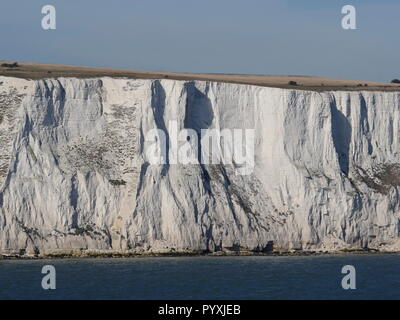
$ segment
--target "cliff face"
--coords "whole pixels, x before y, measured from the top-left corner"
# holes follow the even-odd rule
[[[378,248],[382,250],[400,250],[399,226],[400,208],[400,127],[400,92],[311,92],[233,84],[166,80],[88,79],[61,78],[32,81],[0,76],[0,253],[24,252],[28,253],[91,250],[103,251],[218,250],[241,248],[263,250],[272,240],[275,248],[311,250],[334,250],[346,248]],[[168,139],[171,121],[176,121],[178,129],[254,129],[254,169],[247,175],[237,174],[235,166],[219,164],[152,164],[147,153],[150,143],[146,139],[146,133],[155,128],[165,131]],[[166,143],[167,156],[176,151],[173,143]]]

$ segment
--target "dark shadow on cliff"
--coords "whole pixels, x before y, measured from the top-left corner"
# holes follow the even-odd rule
[[[208,129],[211,125],[214,118],[214,114],[211,101],[207,96],[208,95],[203,93],[195,87],[195,82],[189,82],[185,84],[185,89],[187,93],[187,98],[185,111],[184,128],[188,129],[192,129],[196,131],[198,137],[201,138],[201,129]],[[199,139],[198,144],[198,160],[200,164],[202,171],[202,179],[205,189],[211,194],[210,176],[205,166],[202,162],[202,148],[200,141]],[[208,83],[205,89],[206,93],[209,91]]]
[[[344,114],[337,108],[336,102],[335,100],[330,103],[331,114],[331,118],[332,136],[335,149],[337,154],[340,167],[341,171],[348,176],[349,170],[349,153],[352,131],[351,126],[348,120]]]
[[[366,137],[368,145],[368,154],[371,155],[373,151],[373,147],[372,147],[370,135],[369,136],[370,131],[368,119],[368,111],[366,102],[364,97],[360,92],[360,119],[363,135]]]
[[[165,133],[166,141],[165,149],[161,153],[166,155],[166,164],[164,164],[161,174],[164,176],[167,174],[169,167],[169,142],[170,138],[168,132],[164,119],[165,109],[166,93],[159,80],[157,80],[152,83],[151,89],[152,93],[151,107],[153,111],[153,114],[157,128],[161,130]],[[165,146],[161,145],[161,149]]]
[[[60,116],[55,114],[56,108],[55,104],[58,102],[59,104],[58,112],[63,114],[66,100],[65,98],[66,94],[65,89],[59,80],[56,80],[58,87],[60,91],[55,100],[54,97],[54,91],[58,88],[54,87],[50,88],[49,87],[46,81],[43,81],[44,85],[46,89],[45,96],[48,100],[45,117],[43,121],[42,125],[47,126],[55,126],[57,122],[56,118]],[[60,124],[63,121],[60,119]]]
[[[73,213],[72,217],[71,228],[75,228],[74,229],[78,228],[78,208],[77,210],[78,205],[78,201],[79,197],[77,177],[76,175],[75,175],[71,177],[71,188],[69,197],[70,199],[70,204],[74,210]]]

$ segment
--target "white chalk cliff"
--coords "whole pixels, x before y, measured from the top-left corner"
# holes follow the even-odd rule
[[[275,250],[337,250],[347,248],[376,248],[382,250],[400,250],[400,92],[349,91],[317,92],[200,81],[140,80],[107,78],[89,79],[66,78],[35,80],[0,77],[0,253],[45,253],[79,251],[129,252],[205,250],[212,251],[243,249],[254,250],[268,249],[272,240]],[[179,128],[255,129],[255,168],[250,175],[237,175],[232,165],[175,164],[153,165],[147,160],[145,134],[156,127],[167,131],[169,120],[177,120]]]

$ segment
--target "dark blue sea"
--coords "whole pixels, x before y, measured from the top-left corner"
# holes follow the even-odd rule
[[[27,260],[0,260],[0,299],[229,299],[400,299],[400,254],[375,254],[373,255],[340,255],[281,257],[266,256],[238,257],[179,257],[112,259],[93,259]],[[56,271],[56,290],[43,290],[41,283],[44,276],[41,272],[44,265],[53,265]],[[344,265],[353,265],[356,271],[356,289],[343,290],[341,283],[344,276],[341,272]]]

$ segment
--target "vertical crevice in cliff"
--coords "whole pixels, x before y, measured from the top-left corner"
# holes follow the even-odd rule
[[[364,96],[360,93],[359,98],[360,96],[360,119],[362,132],[365,137],[366,137],[368,145],[368,154],[371,155],[373,151],[373,149],[371,141],[370,131],[368,119],[368,111],[366,103]]]
[[[65,89],[62,84],[59,80],[55,80],[54,84],[51,80],[43,80],[43,85],[45,92],[45,96],[47,100],[46,112],[43,120],[42,121],[42,125],[50,127],[57,123],[61,121],[64,110],[65,103],[66,97],[66,93]]]
[[[208,193],[211,194],[210,175],[202,161],[202,148],[200,138],[201,140],[201,130],[210,128],[214,119],[214,115],[211,101],[206,94],[202,93],[199,89],[197,89],[194,82],[185,83],[185,89],[187,93],[187,97],[185,110],[184,127],[186,129],[190,129],[195,130],[199,139],[198,144],[198,160],[202,173],[202,178],[203,184]],[[205,90],[207,94],[209,88],[209,84],[207,83]]]
[[[76,176],[74,175],[71,179],[71,183],[70,200],[70,204],[73,208],[74,212],[73,211],[72,219],[71,228],[78,228],[78,212],[77,208],[78,204],[78,200],[79,194],[77,185]]]
[[[141,165],[139,180],[138,187],[137,186],[136,200],[138,199],[144,184],[145,174],[146,176],[147,168],[148,168],[150,164],[146,162]]]
[[[151,99],[151,106],[156,126],[165,133],[166,137],[166,141],[165,150],[161,153],[166,155],[166,164],[164,164],[162,171],[162,176],[166,176],[168,172],[169,168],[169,143],[170,139],[168,131],[164,119],[166,103],[165,105],[166,93],[159,80],[155,80],[152,84],[151,89],[152,94]],[[161,148],[165,147],[161,145]]]
[[[340,168],[342,172],[347,176],[349,172],[349,153],[351,138],[352,131],[351,126],[348,120],[344,114],[337,108],[337,104],[335,98],[333,97],[333,101],[330,102],[331,116],[332,137],[334,146],[337,154]]]

